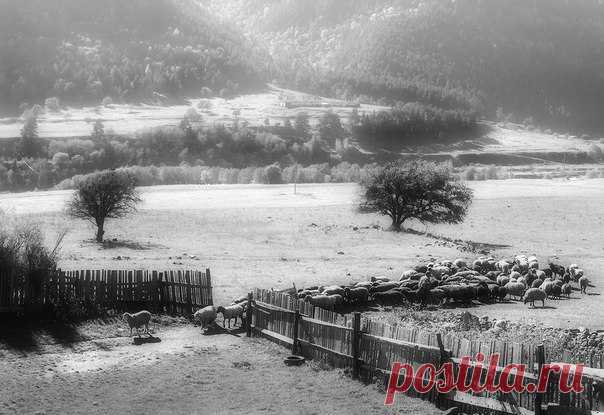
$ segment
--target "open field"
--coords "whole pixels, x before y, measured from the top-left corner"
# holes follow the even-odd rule
[[[244,293],[252,287],[288,287],[294,282],[299,286],[317,283],[346,282],[376,275],[385,275],[396,278],[407,268],[423,260],[478,256],[458,249],[456,244],[413,234],[396,234],[382,230],[389,225],[387,219],[372,215],[359,215],[354,208],[354,201],[358,196],[358,186],[350,184],[327,184],[323,185],[298,185],[298,193],[293,195],[293,186],[234,185],[230,186],[181,186],[142,188],[144,201],[140,214],[128,219],[109,222],[106,235],[117,240],[102,248],[90,241],[94,230],[84,222],[73,222],[63,215],[62,208],[70,192],[47,192],[0,195],[0,207],[11,216],[21,216],[41,223],[51,239],[63,228],[69,229],[62,251],[61,265],[65,268],[173,268],[178,267],[211,268],[216,301],[220,303]],[[520,253],[535,254],[545,262],[551,258],[564,264],[579,263],[596,286],[591,295],[550,302],[553,309],[529,309],[520,303],[480,306],[472,311],[480,315],[512,319],[535,318],[551,326],[601,328],[604,312],[601,296],[595,295],[604,283],[601,267],[604,259],[603,227],[604,179],[585,180],[506,180],[469,183],[475,190],[475,202],[465,223],[457,226],[412,226],[417,230],[483,243],[496,257]]]

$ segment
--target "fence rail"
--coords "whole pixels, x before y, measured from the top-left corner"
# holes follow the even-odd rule
[[[186,270],[59,270],[36,281],[10,273],[0,271],[0,311],[15,311],[37,306],[44,305],[63,300],[74,300],[122,311],[145,308],[155,312],[164,312],[174,314],[191,314],[194,309],[213,304],[210,269],[204,271]]]
[[[447,361],[452,363],[455,374],[459,373],[461,358],[467,356],[473,357],[479,352],[487,356],[497,353],[501,357],[494,380],[498,382],[505,366],[509,364],[524,364],[528,370],[524,377],[524,385],[537,382],[540,365],[546,362],[547,353],[542,346],[495,341],[489,342],[470,341],[451,335],[442,336],[438,334],[386,324],[366,318],[361,319],[360,314],[342,315],[318,308],[282,293],[256,289],[251,297],[248,321],[253,331],[308,357],[325,361],[336,367],[352,368],[353,376],[362,372],[361,376],[367,379],[388,379],[393,362],[409,363],[415,368],[424,363],[440,364]],[[594,382],[604,382],[604,370],[586,367],[583,378],[584,392],[561,395],[558,387],[559,377],[550,375],[546,393],[540,395],[527,392],[494,395],[486,393],[476,394],[457,392],[443,396],[433,391],[421,396],[443,407],[456,406],[470,413],[533,414],[557,413],[588,414],[598,414],[600,397],[597,388],[592,387]],[[470,362],[469,379],[477,370],[483,383],[487,375],[487,367],[481,367],[474,362]],[[510,376],[510,382],[515,382],[515,376]]]

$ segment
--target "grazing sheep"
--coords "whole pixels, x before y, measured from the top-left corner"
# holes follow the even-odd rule
[[[406,280],[408,281],[404,281],[400,282],[399,287],[413,290],[417,290],[419,285],[419,281],[413,280]]]
[[[428,271],[428,275],[432,276],[439,280],[444,276],[449,275],[451,271],[450,270],[450,269],[444,266],[435,266],[437,267],[433,267]]]
[[[505,285],[506,290],[510,297],[511,298],[513,297],[522,298],[526,289],[525,284],[510,282]]]
[[[421,275],[421,274],[414,270],[407,270],[401,274],[400,281],[411,279],[415,279],[413,278]],[[419,279],[419,278],[420,277],[416,278]]]
[[[467,285],[460,285],[445,285],[438,287],[440,289],[445,292],[445,300],[451,300],[455,302],[461,302],[470,303],[475,297],[476,293],[474,287]]]
[[[428,276],[424,276],[419,280],[418,287],[418,291],[421,293],[425,293],[431,289],[432,285],[429,277]]]
[[[504,300],[508,293],[506,287],[504,286],[500,286],[499,289],[499,301],[504,301]]]
[[[509,277],[504,275],[500,275],[497,279],[497,283],[501,286],[504,286],[510,282],[510,278]]]
[[[217,315],[217,311],[216,307],[212,306],[208,306],[204,308],[196,311],[193,315],[193,321],[201,325],[201,329],[215,323]]]
[[[548,296],[552,293],[553,288],[555,284],[554,283],[551,279],[545,279],[541,286],[539,288],[546,293],[547,297]]]
[[[499,271],[489,271],[484,275],[492,281],[496,281],[498,276],[501,274]]]
[[[481,302],[485,302],[491,299],[491,291],[486,283],[482,282],[472,286],[474,288],[475,292],[474,296]]]
[[[531,288],[525,292],[523,299],[524,305],[528,302],[530,302],[533,308],[534,306],[535,308],[535,301],[542,301],[542,305],[544,308],[545,304],[545,299],[547,298],[547,294],[545,292],[540,289],[536,288]]]
[[[308,295],[304,298],[304,301],[309,303],[314,306],[329,310],[333,310],[335,305],[335,298],[331,296],[323,295],[318,295],[314,296]]]
[[[584,270],[579,268],[574,268],[570,269],[570,274],[574,281],[578,281],[584,274]]]
[[[348,302],[352,304],[365,304],[368,300],[369,296],[369,292],[367,288],[363,287],[358,287],[356,288],[345,288],[345,297]]]
[[[373,287],[373,283],[372,283],[368,281],[364,281],[356,283],[354,287],[356,288],[363,287],[369,289],[372,285]]]
[[[562,290],[562,294],[567,296],[569,299],[572,292],[572,287],[570,283],[565,283],[562,287],[561,292]]]
[[[507,274],[510,272],[512,265],[506,261],[503,260],[496,263],[496,266],[498,270],[506,274]]]
[[[587,277],[584,276],[580,278],[578,282],[580,287],[581,293],[583,294],[587,294],[587,287],[588,287],[590,283]]]
[[[311,296],[320,294],[319,290],[315,290],[305,289],[307,290],[302,290],[298,292],[297,298],[300,299],[304,299],[307,295],[311,295]]]
[[[328,296],[333,300],[334,304],[334,306],[343,304],[344,302],[344,296],[339,294],[333,294]]]
[[[231,328],[231,319],[235,318],[235,326],[237,323],[238,316],[241,320],[241,324],[243,325],[243,321],[244,307],[241,305],[226,306],[228,307],[219,306],[216,310],[217,313],[223,313],[223,324],[228,321],[228,327]]]
[[[396,289],[392,289],[387,291],[381,292],[376,292],[373,296],[374,301],[379,304],[384,305],[395,305],[404,303],[406,301],[406,297],[404,293]]]
[[[333,285],[331,286],[326,287],[322,290],[322,294],[327,296],[331,295],[335,295],[335,294],[343,296],[344,294],[344,290],[341,286]]]
[[[467,268],[467,264],[464,260],[460,259],[455,259],[457,260],[453,261],[453,265],[458,269],[463,269]]]
[[[398,283],[387,282],[389,283],[384,283],[376,285],[375,285],[369,289],[369,290],[372,295],[375,293],[388,291],[399,287]]]
[[[562,285],[561,285],[554,283],[554,284],[551,290],[551,296],[554,298],[560,298],[562,293]]]
[[[489,289],[491,299],[496,301],[499,300],[500,292],[500,288],[501,288],[498,284],[494,283],[493,284],[489,284],[487,285]]]
[[[557,275],[561,277],[565,274],[566,270],[563,266],[557,264],[551,263],[549,264],[549,268],[551,272],[553,275]]]
[[[426,265],[418,265],[420,266],[416,266],[414,269],[417,273],[424,274],[427,272],[428,268]]]
[[[140,337],[139,329],[143,326],[145,326],[145,333],[149,335],[149,323],[151,319],[152,314],[145,310],[133,314],[127,313],[122,314],[122,319],[127,322],[130,328],[130,335],[132,335],[132,329],[136,328],[138,336]]]

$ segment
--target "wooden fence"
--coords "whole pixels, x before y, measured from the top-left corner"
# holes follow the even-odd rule
[[[13,311],[25,309],[30,306],[44,305],[64,299],[84,302],[120,311],[133,310],[144,308],[154,312],[164,312],[174,314],[190,314],[196,309],[213,304],[210,269],[204,271],[182,270],[152,271],[148,270],[60,270],[34,283],[25,278],[13,274],[0,272],[0,311]]]
[[[253,294],[248,318],[250,330],[280,344],[287,346],[309,358],[320,359],[336,367],[351,368],[354,377],[359,376],[367,380],[388,379],[393,362],[410,363],[416,370],[422,363],[431,363],[437,366],[445,362],[451,362],[457,374],[463,356],[475,357],[481,351],[487,358],[494,354],[499,354],[500,359],[495,380],[499,381],[503,367],[509,364],[524,364],[527,369],[524,378],[525,385],[530,383],[537,384],[540,366],[546,362],[547,351],[541,346],[495,341],[488,342],[472,341],[451,335],[441,335],[416,329],[389,325],[367,318],[361,318],[360,314],[342,315],[318,308],[282,293],[256,289]],[[550,375],[546,394],[516,393],[491,395],[485,392],[479,395],[462,392],[456,392],[443,396],[433,391],[421,396],[443,407],[456,406],[469,413],[540,414],[599,414],[599,395],[592,383],[604,381],[604,370],[586,368],[583,379],[584,392],[560,396],[558,385],[558,375]],[[480,378],[483,383],[487,375],[486,369],[476,369],[476,362],[471,362],[469,377],[476,370],[481,370]],[[516,377],[510,376],[511,383]]]

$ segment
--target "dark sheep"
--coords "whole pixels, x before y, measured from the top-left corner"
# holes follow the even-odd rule
[[[480,283],[478,284],[473,286],[473,287],[475,291],[475,298],[479,299],[482,302],[488,301],[491,297],[491,292],[487,284],[485,283]]]
[[[438,287],[445,292],[445,298],[454,302],[463,302],[468,303],[475,299],[475,291],[474,287],[467,285],[445,285]]]
[[[565,275],[566,270],[564,266],[552,263],[549,264],[549,269],[551,270],[552,274],[557,275],[561,277]]]
[[[389,291],[399,287],[399,283],[389,282],[387,283],[383,283],[372,286],[369,290],[370,294]]]
[[[562,285],[554,284],[551,291],[550,296],[554,298],[561,298],[562,290]]]
[[[382,292],[376,292],[373,296],[374,301],[379,304],[384,305],[394,305],[403,304],[406,300],[404,294],[398,290],[392,289],[391,290]]]

